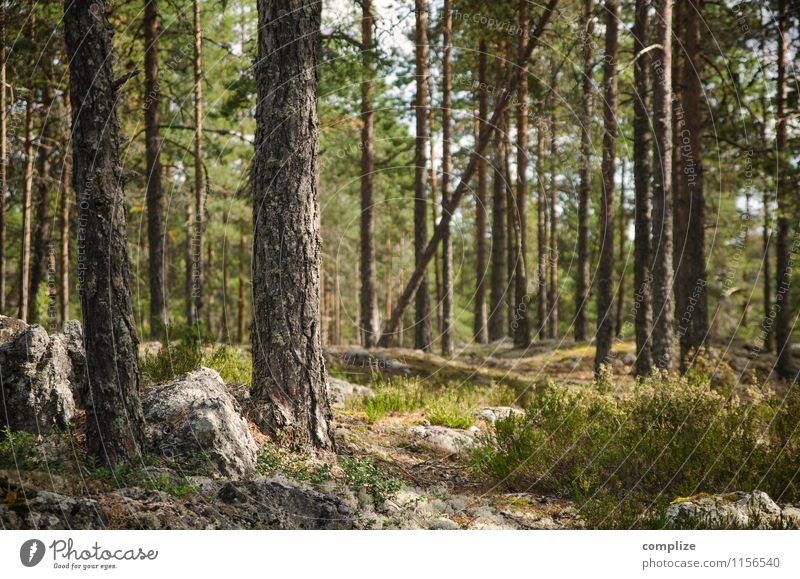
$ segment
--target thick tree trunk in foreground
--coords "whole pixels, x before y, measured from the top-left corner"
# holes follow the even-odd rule
[[[672,285],[673,271],[672,257],[673,253],[672,224],[673,218],[672,195],[672,47],[672,0],[658,0],[656,11],[656,34],[655,43],[661,47],[654,50],[653,68],[654,104],[653,122],[654,126],[653,173],[652,240],[653,253],[652,264],[653,277],[652,286],[653,327],[652,334],[652,352],[654,365],[660,369],[671,370],[673,365],[674,306]]]
[[[259,60],[255,70],[258,95],[256,115],[257,129],[254,164],[253,215],[253,324],[251,335],[253,362],[252,411],[254,420],[271,436],[282,435],[284,440],[296,447],[311,445],[328,448],[333,446],[330,428],[331,413],[326,388],[327,378],[321,341],[320,314],[320,269],[321,247],[318,187],[319,124],[316,110],[318,53],[320,48],[321,3],[305,0],[258,0]]]
[[[574,335],[576,341],[585,341],[587,337],[587,311],[589,300],[589,286],[590,274],[588,246],[589,240],[589,204],[591,188],[591,131],[593,100],[593,85],[592,81],[593,61],[593,44],[592,37],[594,29],[593,0],[584,0],[584,19],[582,96],[581,103],[581,155],[578,209],[577,271],[576,273]]]
[[[402,293],[392,313],[383,330],[379,345],[386,347],[396,331],[404,313],[410,304],[411,300],[425,278],[425,271],[433,256],[456,209],[466,193],[471,179],[477,167],[477,160],[485,151],[500,118],[510,104],[509,99],[501,98],[496,104],[490,121],[486,126],[486,130],[480,135],[466,167],[450,201],[448,209],[435,229]],[[502,94],[510,94],[517,83],[520,72],[520,65],[528,62],[532,53],[538,45],[543,32],[559,0],[550,0],[543,10],[518,66],[512,68],[500,85],[503,89]]]
[[[192,323],[202,321],[203,313],[203,285],[204,281],[203,260],[205,204],[205,182],[203,174],[203,155],[202,144],[203,122],[202,71],[202,35],[200,15],[200,0],[193,0],[194,20],[194,120],[195,124],[194,139],[194,182],[195,196],[193,252],[193,270],[192,291],[194,302]]]
[[[650,180],[650,151],[648,137],[650,126],[648,113],[649,77],[650,58],[648,53],[641,53],[648,45],[649,24],[648,19],[649,0],[635,0],[635,20],[633,30],[634,53],[636,60],[634,66],[634,84],[635,92],[633,102],[634,115],[633,128],[633,161],[635,206],[634,213],[634,315],[636,350],[636,359],[635,370],[637,376],[646,376],[652,371],[651,333],[652,321],[651,284],[651,213]]]
[[[517,156],[516,160],[517,170],[515,219],[516,245],[515,265],[514,318],[512,324],[514,345],[518,348],[527,348],[531,341],[531,335],[528,308],[530,303],[527,284],[527,239],[526,241],[528,184],[527,177],[528,155],[528,80],[527,63],[524,58],[526,47],[529,39],[528,22],[528,0],[519,0],[519,26],[522,31],[519,40],[517,60],[523,63],[517,86],[517,117],[516,121],[517,137]]]
[[[415,267],[421,267],[425,247],[428,242],[427,225],[427,202],[426,179],[428,128],[427,118],[428,44],[427,34],[428,18],[425,0],[415,0],[416,24],[415,40],[416,44],[416,91],[415,106],[416,124],[414,214],[414,239]],[[423,274],[416,292],[414,339],[415,348],[428,352],[431,351],[432,345],[430,314],[431,310],[427,279],[427,274]]]
[[[790,168],[787,156],[787,63],[789,16],[787,0],[779,0],[778,9],[778,72],[776,96],[777,103],[776,150],[778,165],[776,256],[776,299],[775,342],[778,355],[776,370],[780,377],[786,379],[794,378],[796,371],[792,360],[791,343],[792,318],[790,285],[792,274],[792,254],[797,251],[796,242],[792,248],[789,244],[790,216],[793,191],[788,174]]]
[[[164,274],[165,248],[165,235],[164,216],[165,204],[161,180],[161,140],[159,127],[160,117],[158,108],[160,88],[158,73],[158,15],[157,0],[145,0],[144,19],[145,52],[144,57],[144,117],[145,125],[146,187],[149,289],[150,303],[150,337],[157,338],[161,336],[168,321],[166,303],[166,292]]]
[[[362,122],[361,135],[362,152],[361,157],[361,179],[360,276],[361,285],[360,292],[361,343],[367,348],[373,348],[379,336],[379,325],[376,280],[376,266],[374,232],[374,126],[372,104],[372,97],[374,89],[375,59],[373,41],[373,29],[372,4],[371,0],[362,0],[362,63],[364,79],[361,85],[361,118]]]
[[[604,128],[602,148],[602,184],[600,224],[600,257],[597,276],[597,315],[596,348],[594,366],[595,374],[599,373],[602,366],[608,363],[610,357],[613,339],[613,321],[612,317],[614,254],[614,215],[615,163],[617,128],[616,114],[617,96],[617,51],[618,5],[616,0],[605,0],[605,22],[604,95],[603,112]]]
[[[122,169],[119,157],[119,125],[115,109],[116,91],[112,67],[111,28],[105,14],[105,2],[96,0],[73,0],[65,5],[64,25],[70,74],[70,84],[73,118],[73,182],[79,209],[79,238],[80,287],[89,390],[89,400],[86,419],[87,451],[109,466],[138,457],[144,440],[144,423],[139,397],[138,341],[135,330],[129,285],[130,270],[127,252],[126,218],[120,181]]]
[[[487,201],[486,190],[486,158],[484,154],[478,159],[477,174],[476,199],[476,285],[474,298],[475,302],[473,333],[476,342],[481,344],[488,342],[486,296],[486,281],[487,271],[486,248],[486,219],[487,215],[486,206]],[[487,78],[487,72],[486,41],[482,36],[479,42],[478,67],[478,78],[479,82],[478,95],[478,135],[485,129],[488,113],[488,103],[486,86]]]
[[[443,13],[443,34],[444,54],[443,65],[442,120],[442,211],[445,212],[451,196],[452,164],[451,150],[452,128],[451,112],[452,104],[452,0],[444,0]],[[446,357],[452,357],[454,353],[453,318],[453,249],[449,225],[445,230],[442,242],[442,312],[441,341],[442,355]]]
[[[702,138],[702,115],[703,97],[700,76],[702,68],[699,23],[701,16],[701,6],[699,0],[689,0],[683,8],[680,34],[686,54],[686,60],[681,71],[681,95],[680,100],[683,110],[683,120],[678,121],[679,132],[675,135],[677,155],[680,161],[681,171],[677,174],[681,185],[675,184],[676,190],[681,192],[682,201],[676,201],[676,207],[681,204],[686,218],[683,226],[684,236],[677,241],[683,249],[676,273],[676,296],[681,300],[676,306],[680,351],[679,365],[682,372],[691,364],[690,354],[696,353],[706,342],[708,331],[707,292],[706,281],[705,254],[704,184]]]

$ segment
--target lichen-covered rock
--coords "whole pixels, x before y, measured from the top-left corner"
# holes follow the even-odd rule
[[[78,320],[67,320],[59,333],[52,335],[51,339],[61,341],[71,362],[70,384],[77,407],[83,407],[87,400],[88,381],[87,366],[83,337],[82,326]]]
[[[172,381],[154,386],[144,394],[142,402],[147,424],[148,442],[152,450],[158,453],[195,466],[207,466],[217,475],[236,477],[252,472],[255,468],[258,447],[235,399],[227,390],[219,374],[212,369],[201,367]]]
[[[517,408],[506,406],[501,406],[497,407],[486,407],[475,410],[475,417],[490,423],[494,423],[499,420],[505,419],[511,416],[519,417],[524,415],[524,411]]]
[[[666,518],[671,524],[675,524],[688,521],[699,521],[716,525],[721,525],[741,527],[748,526],[752,523],[765,524],[776,519],[781,516],[781,508],[763,491],[747,492],[737,491],[720,495],[700,494],[691,497],[678,499],[666,508]]]
[[[328,390],[331,407],[343,409],[345,406],[345,399],[350,398],[363,398],[367,397],[372,398],[376,395],[371,388],[351,383],[344,380],[328,377]]]
[[[37,433],[67,428],[75,413],[76,405],[72,390],[74,375],[72,362],[68,349],[68,341],[61,333],[50,337],[42,327],[37,325],[28,326],[19,320],[4,317],[0,323],[2,339],[0,343],[0,378],[2,390],[0,401],[0,427],[8,426],[12,430],[20,430]]]
[[[474,445],[474,437],[471,431],[463,430],[440,426],[431,426],[419,425],[417,426],[412,426],[409,431],[417,441],[433,450],[447,454],[455,454]]]

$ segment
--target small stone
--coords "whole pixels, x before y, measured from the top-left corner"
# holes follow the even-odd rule
[[[428,521],[428,530],[456,530],[460,529],[459,525],[452,520],[447,518],[439,518]]]

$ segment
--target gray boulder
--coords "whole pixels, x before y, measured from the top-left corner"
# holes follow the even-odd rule
[[[473,432],[441,426],[431,426],[420,425],[410,427],[409,431],[416,440],[423,445],[435,451],[447,454],[455,454],[473,446],[475,443]]]
[[[345,399],[350,398],[366,398],[364,397],[375,398],[375,393],[371,388],[351,383],[344,380],[328,377],[328,390],[331,406],[334,408],[344,409],[345,405]]]
[[[494,423],[500,420],[505,419],[511,416],[519,417],[524,416],[524,411],[517,408],[506,406],[500,406],[496,407],[486,407],[475,410],[475,417],[490,423]]]
[[[228,391],[217,371],[202,367],[172,381],[155,386],[146,392],[142,400],[147,425],[148,443],[154,451],[186,464],[210,467],[214,474],[230,477],[237,477],[251,472],[255,469],[258,447],[235,399]]]
[[[73,382],[77,379],[70,354],[71,338],[64,334],[56,334],[52,337],[39,325],[26,325],[19,320],[3,317],[0,322],[0,379],[3,392],[0,402],[0,426],[35,433],[45,432],[66,428],[75,415],[76,405],[73,393]]]
[[[718,495],[700,494],[677,501],[667,507],[666,512],[667,520],[673,524],[689,521],[696,520],[715,525],[720,525],[741,527],[749,525],[753,522],[763,524],[781,517],[781,509],[765,492],[757,491],[751,493],[739,491],[729,493]]]

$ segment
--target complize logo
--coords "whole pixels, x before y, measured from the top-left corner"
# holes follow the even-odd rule
[[[35,539],[25,541],[20,548],[20,559],[22,564],[27,567],[33,567],[40,564],[48,551],[52,556],[53,567],[57,569],[88,570],[96,569],[107,570],[118,568],[120,562],[135,561],[153,561],[158,557],[159,551],[152,549],[146,549],[142,547],[108,547],[101,545],[96,541],[92,544],[87,546],[78,546],[71,538],[66,540],[59,539],[55,540],[46,547],[42,541]]]
[[[23,565],[27,567],[33,567],[41,562],[45,554],[46,549],[44,543],[37,539],[30,539],[23,543],[20,549],[20,559]]]

